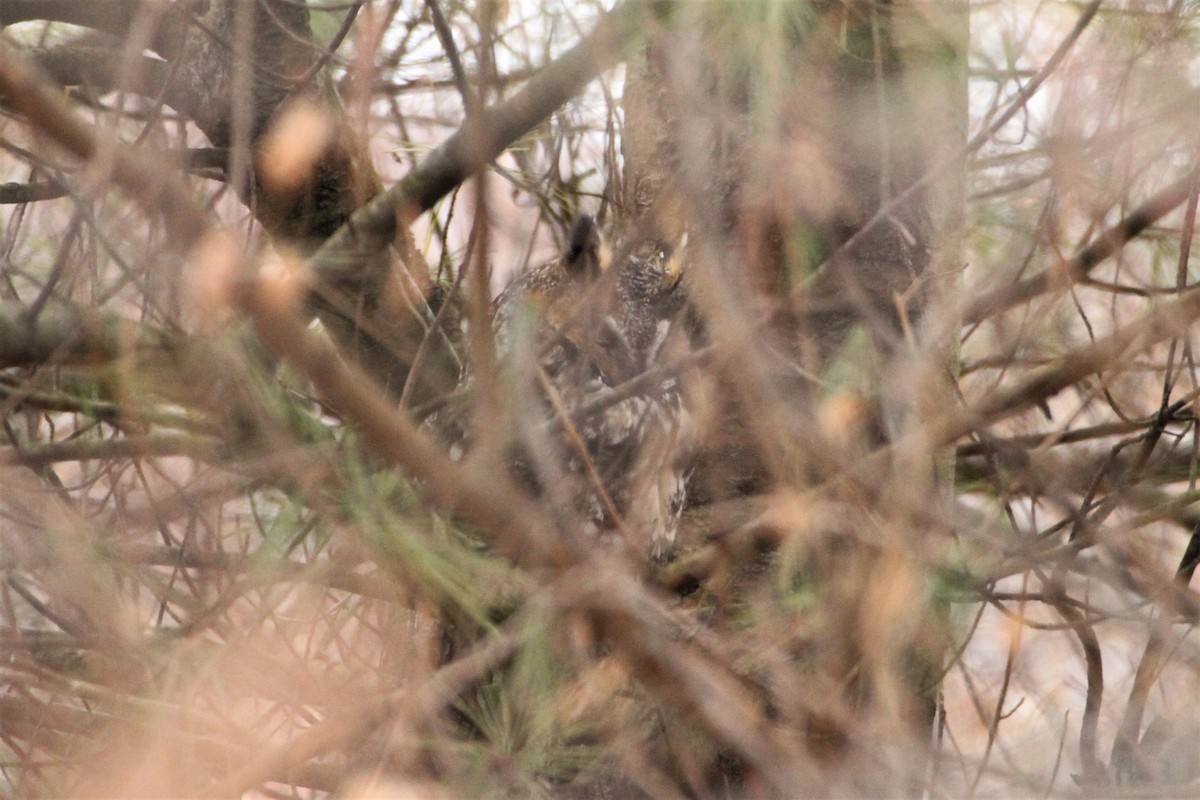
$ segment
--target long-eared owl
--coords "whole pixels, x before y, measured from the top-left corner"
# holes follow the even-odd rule
[[[662,560],[671,552],[687,489],[685,430],[688,424],[677,367],[687,342],[679,321],[685,301],[680,268],[681,252],[672,253],[658,240],[637,240],[609,251],[591,217],[583,214],[573,224],[565,250],[558,258],[519,274],[496,300],[494,320],[498,355],[505,370],[526,388],[526,407],[536,408],[536,414],[522,414],[515,469],[524,481],[549,500],[563,520],[572,520],[598,535],[618,534],[636,549]]]

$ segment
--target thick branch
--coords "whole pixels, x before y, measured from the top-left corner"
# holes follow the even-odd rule
[[[85,3],[74,0],[7,0],[0,4],[0,24],[7,25],[23,22],[41,20],[63,22],[103,31],[120,36],[127,31],[141,5],[141,0],[91,0]]]
[[[170,68],[167,62],[149,56],[134,56],[110,47],[66,45],[52,48],[38,48],[27,51],[27,57],[38,65],[52,81],[63,86],[83,86],[101,93],[117,89],[125,90],[150,98],[161,98],[168,106],[189,117],[193,115],[192,98],[169,81]]]
[[[22,204],[60,198],[68,194],[67,188],[57,180],[51,180],[34,183],[25,183],[7,182],[0,185],[0,205],[9,204]]]
[[[49,303],[37,312],[20,303],[0,303],[0,368],[43,365],[49,363],[98,363],[111,360],[127,352],[144,335],[135,325],[110,314],[104,314],[61,303]]]
[[[392,243],[400,219],[405,224],[433,207],[444,196],[490,162],[584,88],[596,76],[617,63],[622,55],[640,39],[652,11],[663,14],[671,5],[663,0],[629,0],[601,18],[591,34],[536,75],[510,99],[480,112],[475,120],[465,124],[400,182],[359,209],[313,256],[312,262],[322,283],[332,283],[349,278]]]
[[[124,38],[141,13],[157,13],[153,7],[144,7],[143,0],[88,0],[84,3],[77,0],[3,0],[0,4],[0,26],[39,20],[70,23]],[[170,7],[157,26],[150,43],[155,50],[166,57],[176,54],[193,0],[185,0]]]
[[[88,460],[185,456],[210,463],[218,461],[223,451],[222,440],[206,437],[199,437],[188,434],[160,433],[140,436],[105,439],[80,439],[31,445],[17,449],[0,449],[0,465],[18,464],[32,468],[58,463]]]

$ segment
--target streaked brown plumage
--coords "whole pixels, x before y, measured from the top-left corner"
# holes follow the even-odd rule
[[[616,532],[659,559],[669,554],[687,491],[682,430],[686,418],[677,377],[663,377],[632,396],[605,402],[613,390],[658,365],[685,344],[675,322],[684,303],[684,292],[665,248],[653,241],[620,248],[610,257],[590,216],[575,222],[563,256],[518,275],[495,302],[495,327],[498,356],[509,369],[531,371],[542,425],[526,426],[515,468],[529,484],[583,520],[588,530]]]

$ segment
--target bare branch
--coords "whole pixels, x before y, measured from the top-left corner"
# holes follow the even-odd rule
[[[75,440],[24,447],[18,450],[0,450],[0,465],[22,465],[34,468],[56,463],[101,459],[143,458],[185,456],[207,462],[218,461],[224,449],[221,440],[190,435],[164,433],[139,436],[132,436],[101,440]]]
[[[5,42],[0,42],[0,102],[25,116],[28,122],[77,157],[93,162],[99,167],[111,170],[114,181],[150,212],[162,215],[173,236],[173,244],[179,252],[187,252],[208,228],[207,216],[176,171],[144,150],[136,151],[110,137],[105,137],[77,116],[47,78]]]
[[[663,0],[628,0],[602,17],[591,34],[538,73],[510,99],[481,111],[398,183],[363,206],[310,259],[321,283],[333,283],[353,275],[393,242],[398,224],[406,225],[495,158],[581,90],[594,77],[617,63],[623,54],[639,40],[654,13],[663,14],[672,4]]]
[[[1186,202],[1194,190],[1197,179],[1196,173],[1192,173],[1158,193],[1114,225],[1099,235],[1094,241],[1071,258],[1063,261],[1051,268],[1006,287],[1000,288],[979,296],[965,311],[963,317],[965,325],[973,325],[1055,288],[1067,289],[1087,276],[1093,268],[1119,251],[1125,245],[1163,217]]]

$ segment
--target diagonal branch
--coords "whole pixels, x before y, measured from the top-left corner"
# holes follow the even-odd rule
[[[327,284],[349,279],[392,243],[398,229],[429,209],[458,185],[484,167],[580,91],[596,76],[612,66],[643,37],[649,16],[666,14],[673,4],[667,0],[629,0],[603,16],[589,35],[530,79],[512,98],[480,111],[396,185],[361,207],[315,254],[311,261],[320,282]]]
[[[996,289],[981,296],[967,308],[963,316],[964,325],[973,325],[1059,286],[1066,288],[1087,276],[1093,268],[1120,250],[1126,243],[1135,238],[1160,219],[1187,201],[1197,183],[1197,173],[1193,172],[1159,192],[1120,221],[1106,230],[1094,241],[1071,258],[1049,269],[1019,281],[1012,285]]]
[[[846,475],[858,488],[870,491],[894,454],[933,451],[953,444],[966,435],[1032,407],[1090,376],[1116,367],[1125,359],[1142,352],[1167,339],[1184,334],[1200,317],[1200,288],[1182,293],[1171,301],[1163,303],[1141,318],[1115,331],[1108,336],[1076,349],[1030,372],[1017,385],[992,392],[970,407],[949,412],[918,427],[893,444],[881,447],[852,467]]]
[[[952,444],[967,433],[1031,407],[1092,375],[1112,368],[1131,354],[1141,352],[1166,339],[1184,334],[1200,316],[1200,288],[1182,293],[1170,302],[1163,303],[1140,319],[1117,330],[1108,336],[1081,347],[1030,372],[1017,386],[987,395],[973,408],[931,423],[924,428],[921,435],[928,436],[940,446]]]

